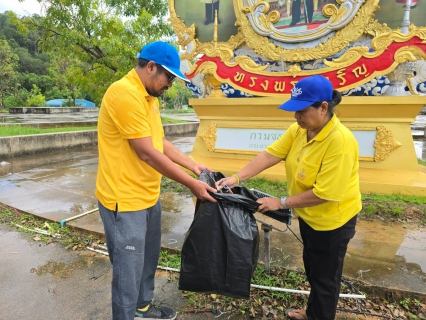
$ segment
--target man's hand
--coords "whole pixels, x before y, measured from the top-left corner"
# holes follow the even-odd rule
[[[197,163],[192,170],[192,172],[198,176],[200,175],[202,171],[206,170],[210,172],[213,172],[213,170],[212,170],[205,165],[203,164],[199,164]]]
[[[207,184],[206,183],[199,180],[194,179],[194,183],[189,187],[191,191],[198,199],[203,200],[207,200],[211,202],[217,202],[207,191],[213,192],[214,193],[218,191]]]

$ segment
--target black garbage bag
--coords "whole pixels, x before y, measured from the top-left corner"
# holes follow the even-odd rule
[[[256,197],[245,187],[239,186],[232,188],[233,194],[225,193],[211,193],[218,203],[197,200],[194,219],[188,231],[182,248],[179,286],[180,290],[209,293],[215,293],[236,298],[249,298],[251,279],[258,260],[259,250],[259,231],[253,214],[259,205],[256,201]],[[204,171],[199,179],[214,187],[214,183],[224,177],[222,173]]]

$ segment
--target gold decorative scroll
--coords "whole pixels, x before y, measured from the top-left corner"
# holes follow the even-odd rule
[[[240,26],[238,33],[225,42],[213,42],[201,43],[195,37],[195,26],[186,27],[176,14],[174,7],[175,0],[169,0],[169,4],[171,17],[169,19],[178,37],[178,42],[186,51],[181,55],[181,59],[187,62],[192,72],[195,68],[196,55],[203,53],[210,57],[218,57],[229,67],[238,65],[246,71],[258,74],[273,74],[267,71],[268,64],[260,65],[247,56],[234,56],[234,51],[243,45],[247,45],[264,58],[275,61],[292,62],[296,64],[290,66],[287,72],[280,72],[283,76],[287,75],[291,76],[317,74],[348,67],[362,57],[374,58],[381,54],[394,42],[405,42],[416,36],[426,42],[426,26],[420,27],[410,26],[408,34],[403,34],[398,30],[392,30],[385,25],[380,24],[372,18],[378,7],[379,0],[366,0],[353,19],[347,26],[336,32],[332,37],[312,48],[305,48],[285,49],[271,42],[267,37],[261,36],[254,31],[247,17],[243,12],[242,0],[233,0],[237,18],[236,24]],[[357,46],[349,49],[340,57],[331,61],[323,60],[326,68],[311,70],[302,70],[298,62],[313,60],[329,57],[348,47],[350,43],[357,40],[363,34],[374,36],[371,43],[374,52],[370,53],[366,47]],[[426,53],[414,46],[407,46],[398,50],[395,56],[395,63],[385,72],[390,72],[400,63],[422,59],[426,59]],[[378,75],[371,74],[370,78]]]
[[[321,69],[307,70],[302,70],[299,63],[294,64],[289,67],[287,71],[277,72],[273,72],[266,70],[268,65],[255,64],[249,57],[241,56],[236,57],[232,63],[223,62],[222,66],[231,67],[238,66],[244,71],[250,74],[253,79],[257,79],[257,76],[264,77],[287,77],[307,76],[317,74],[322,74],[328,76],[329,72],[332,76],[337,75],[337,78],[345,83],[337,89],[340,91],[347,90],[365,83],[378,76],[387,74],[392,71],[400,64],[408,61],[413,62],[422,59],[426,60],[426,53],[420,47],[407,45],[393,52],[390,58],[393,62],[381,69],[374,68],[374,60],[380,59],[380,55],[376,52],[370,53],[366,47],[355,47],[348,50],[346,54],[339,58],[331,61],[324,61],[325,67]],[[200,73],[206,74],[207,70],[218,80],[223,83],[227,83],[239,90],[258,96],[263,96],[280,95],[282,92],[263,92],[260,90],[251,90],[251,86],[240,86],[235,77],[238,75],[234,70],[234,77],[223,78],[218,73],[218,67],[213,61],[207,61],[192,65],[191,71],[187,73],[195,76]],[[344,78],[345,73],[354,73],[358,81],[346,82]],[[371,59],[370,64],[358,63],[362,59]],[[289,80],[285,80],[291,84],[293,83]],[[385,49],[380,53],[386,53]]]
[[[293,62],[298,62],[328,57],[333,55],[344,49],[352,42],[360,38],[364,32],[364,29],[367,25],[369,21],[373,16],[373,12],[379,9],[377,5],[380,0],[366,0],[365,4],[361,7],[351,22],[341,29],[335,32],[335,34],[324,42],[321,42],[318,46],[310,48],[304,48],[298,47],[295,49],[285,49],[270,42],[269,38],[258,34],[251,26],[248,18],[243,13],[244,8],[240,1],[236,1],[237,24],[241,26],[240,31],[244,34],[245,43],[257,53],[267,59],[278,61],[282,58],[284,61]]]
[[[370,21],[365,28],[364,31],[365,34],[375,37],[383,33],[391,33],[392,31],[391,27],[390,29],[386,24],[381,24],[376,20],[370,20]]]
[[[296,33],[289,32],[285,29],[279,30],[273,25],[280,20],[280,12],[276,10],[269,12],[270,8],[270,4],[266,1],[250,0],[245,0],[246,4],[241,10],[248,18],[251,28],[260,35],[285,43],[296,43],[307,42],[319,39],[329,34],[346,26],[355,16],[360,7],[363,5],[364,0],[343,0],[339,1],[339,8],[332,4],[326,4],[322,11],[323,15],[329,18],[327,22],[322,24],[317,28]]]
[[[212,124],[207,128],[201,136],[202,140],[203,140],[205,145],[208,150],[208,151],[213,152],[215,151],[215,145],[217,137],[216,132],[216,124]]]
[[[236,25],[240,26],[236,35],[231,37],[228,41],[215,43],[211,42],[201,43],[195,37],[195,29],[194,24],[187,28],[184,23],[177,15],[175,9],[175,0],[169,0],[170,17],[169,19],[178,37],[178,43],[185,48],[193,41],[193,48],[186,58],[190,61],[198,54],[203,53],[211,57],[220,57],[223,61],[230,62],[234,57],[233,53],[236,48],[246,44],[256,52],[265,58],[276,61],[298,62],[323,58],[331,56],[339,52],[361,37],[373,16],[375,11],[379,9],[378,4],[379,0],[366,0],[351,22],[341,29],[335,32],[335,34],[324,42],[321,42],[318,46],[310,48],[304,48],[298,47],[294,49],[285,49],[269,41],[268,37],[262,36],[256,33],[251,26],[250,22],[244,13],[244,6],[241,0],[233,0],[237,19]]]
[[[377,126],[377,132],[376,139],[374,143],[375,151],[374,161],[378,162],[383,161],[389,156],[391,152],[402,146],[402,144],[395,140],[393,136],[391,131],[383,126]]]

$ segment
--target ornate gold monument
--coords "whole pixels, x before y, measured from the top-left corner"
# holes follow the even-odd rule
[[[225,0],[169,0],[171,23],[178,37],[178,43],[184,51],[181,57],[183,70],[192,81],[192,89],[201,97],[190,101],[200,120],[200,124],[191,157],[215,170],[228,174],[238,171],[258,153],[279,137],[294,120],[293,113],[277,110],[278,106],[288,99],[294,83],[309,75],[322,74],[345,96],[337,109],[339,118],[354,134],[360,146],[360,175],[362,192],[395,193],[426,195],[426,171],[417,161],[410,126],[426,102],[426,0]],[[268,178],[286,180],[284,164],[280,164],[262,173]]]

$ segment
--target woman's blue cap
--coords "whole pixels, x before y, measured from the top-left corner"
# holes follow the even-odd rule
[[[291,99],[284,103],[278,108],[287,111],[299,111],[306,108],[310,106],[316,102],[328,101],[332,100],[333,90],[332,83],[328,79],[321,75],[315,75],[303,79],[297,82],[293,88],[291,92]]]
[[[145,45],[139,53],[135,57],[149,61],[153,61],[157,64],[162,66],[168,71],[173,74],[177,77],[189,83],[190,82],[180,70],[180,60],[179,55],[176,49],[171,45],[165,42],[160,41],[156,41]]]

